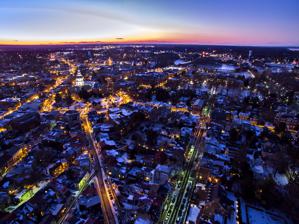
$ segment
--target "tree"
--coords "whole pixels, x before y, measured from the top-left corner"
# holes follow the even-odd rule
[[[286,124],[283,122],[279,122],[279,123],[275,125],[275,131],[278,135],[279,134],[285,131],[286,129]]]
[[[237,129],[233,128],[230,130],[229,137],[231,143],[236,142],[239,138],[239,131],[238,133]]]

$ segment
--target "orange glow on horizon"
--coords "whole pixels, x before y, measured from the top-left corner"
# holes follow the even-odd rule
[[[154,38],[148,37],[150,38],[124,38],[104,39],[96,40],[98,39],[84,40],[40,40],[42,41],[34,40],[30,40],[26,41],[20,40],[22,41],[14,40],[0,40],[0,45],[58,45],[77,44],[107,44],[112,43],[110,44],[116,43],[120,43],[118,44],[125,43],[149,43],[154,42],[152,43],[159,42],[164,42],[161,37],[161,41],[159,38]]]
[[[133,37],[116,38],[106,39],[72,40],[19,40],[0,40],[0,45],[14,45],[18,46],[27,45],[57,45],[80,44],[157,44],[161,43],[178,44],[209,44],[214,45],[237,44],[246,44],[250,42],[253,44],[258,44],[258,40],[254,40],[250,37],[244,38],[239,38],[227,35],[220,35],[216,36],[199,34],[192,34],[174,33],[160,34],[157,33],[144,36],[137,35]]]

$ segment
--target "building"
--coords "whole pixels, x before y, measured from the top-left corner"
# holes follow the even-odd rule
[[[196,207],[193,203],[190,207],[186,222],[186,223],[191,224],[198,224],[199,222],[199,218],[200,210],[197,206]]]
[[[248,55],[248,60],[250,60],[252,56],[252,50],[249,50]]]
[[[151,172],[152,174],[152,183],[159,184],[164,184],[168,181],[171,171],[170,167],[169,167],[165,165],[160,165],[160,164]]]
[[[84,79],[79,69],[78,69],[75,82],[75,86],[80,87],[84,86]]]
[[[105,63],[107,66],[112,66],[113,65],[113,61],[110,56]]]

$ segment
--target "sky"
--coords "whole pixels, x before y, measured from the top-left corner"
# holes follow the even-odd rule
[[[140,43],[169,43],[192,44],[239,45],[264,46],[299,46],[299,0],[0,0],[0,44],[40,44],[78,42]]]

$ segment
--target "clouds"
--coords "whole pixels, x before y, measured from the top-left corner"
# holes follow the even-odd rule
[[[0,8],[0,43],[9,40],[32,41],[90,41],[94,40],[103,41],[141,41],[193,43],[230,44],[254,44],[254,45],[271,43],[280,45],[287,44],[299,44],[299,31],[293,28],[298,26],[298,15],[295,11],[299,4],[292,0],[278,0],[270,4],[269,0],[246,0],[242,1],[226,0],[204,1],[205,0],[174,1],[166,0],[162,1],[110,0],[68,0],[60,1],[56,0],[46,1],[28,0],[24,1],[18,0],[2,0]]]
[[[116,36],[122,36],[133,35],[145,29],[145,27],[140,27],[129,20],[126,16],[117,14],[103,10],[95,10],[83,8],[76,8],[72,7],[68,8],[60,8],[56,7],[40,8],[14,8],[0,9],[2,21],[6,21],[1,26],[1,38],[33,39],[34,40],[45,40],[49,39],[54,40],[61,40],[68,39],[73,40],[85,38],[87,39],[100,38],[113,38]]]

